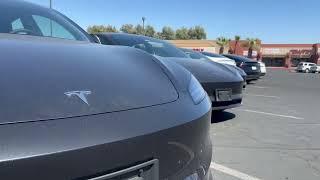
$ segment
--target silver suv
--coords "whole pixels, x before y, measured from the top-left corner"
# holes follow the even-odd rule
[[[297,67],[296,71],[299,72],[309,73],[310,72],[312,67],[316,66],[316,65],[315,63],[305,62],[300,62]]]

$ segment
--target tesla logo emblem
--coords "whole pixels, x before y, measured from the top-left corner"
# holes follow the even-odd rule
[[[82,101],[88,105],[89,105],[89,104],[86,97],[91,94],[91,91],[68,91],[70,92],[65,92],[64,94],[69,97],[76,96],[82,100]]]

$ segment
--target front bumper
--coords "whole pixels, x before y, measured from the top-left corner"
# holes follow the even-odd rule
[[[195,106],[190,98],[184,98],[180,95],[180,100],[169,104],[120,112],[46,121],[0,125],[0,179],[34,179],[58,180],[71,179],[84,180],[101,176],[133,167],[155,159],[159,160],[159,179],[183,179],[197,172],[200,178],[204,179],[209,170],[212,154],[212,146],[210,136],[211,110],[211,103],[209,97]]]
[[[257,74],[253,74],[247,75],[246,81],[257,80],[260,78],[261,74],[261,73]]]
[[[242,103],[242,99],[243,95],[242,94],[244,83],[243,81],[238,81],[240,82],[233,82],[213,83],[202,83],[202,85],[206,91],[212,102],[212,109],[215,110],[223,110],[237,107],[241,105]],[[231,101],[222,101],[218,102],[216,99],[216,91],[217,89],[221,90],[226,89],[230,89],[232,90]]]
[[[210,98],[212,102],[212,110],[217,110],[215,111],[228,109],[235,108],[241,106],[242,102],[242,94],[235,94],[237,95],[232,95],[232,100],[230,101],[225,101],[217,102],[215,97],[214,96],[210,96]]]

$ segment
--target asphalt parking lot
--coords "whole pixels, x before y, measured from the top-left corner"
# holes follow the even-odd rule
[[[256,83],[247,86],[245,93],[244,102],[242,107],[214,115],[212,120],[211,131],[214,152],[213,157],[214,161],[211,166],[216,180],[225,180],[244,179],[257,180],[261,179],[274,180],[320,180],[320,74],[308,74],[294,73],[283,70],[274,70],[268,69],[268,74]]]

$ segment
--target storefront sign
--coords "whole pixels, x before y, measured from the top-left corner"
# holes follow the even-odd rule
[[[207,52],[216,53],[215,50],[215,48],[213,47],[188,47],[186,48],[191,49],[195,51],[203,52]]]
[[[193,48],[194,52],[195,51],[203,52],[204,50],[204,48]]]
[[[299,49],[297,50],[290,50],[290,53],[293,55],[291,56],[300,57],[310,57],[312,54],[312,50]]]
[[[262,50],[263,54],[274,55],[276,55],[281,54],[281,50],[278,48],[263,48]]]
[[[259,54],[258,53],[257,51],[253,51],[252,54],[253,57],[255,57]],[[248,51],[243,51],[243,56],[248,56]]]

